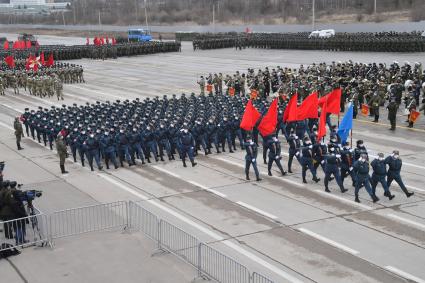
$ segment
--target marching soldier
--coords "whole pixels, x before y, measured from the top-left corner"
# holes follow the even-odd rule
[[[257,159],[258,149],[257,145],[253,142],[252,137],[249,135],[245,144],[246,155],[245,156],[245,169],[246,179],[250,181],[249,173],[250,165],[252,164],[256,177],[257,182],[258,181],[262,181],[261,180],[257,166]]]
[[[16,143],[18,151],[23,149],[20,144],[22,136],[23,137],[24,137],[23,128],[21,122],[19,121],[19,117],[16,117],[14,123],[14,127],[16,139]]]

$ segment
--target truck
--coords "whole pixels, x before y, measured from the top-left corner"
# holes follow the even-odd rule
[[[149,30],[141,29],[128,29],[128,40],[131,42],[148,42],[152,40],[152,38],[151,34]]]
[[[309,38],[329,38],[335,36],[335,30],[333,29],[330,29],[326,30],[317,30],[310,33]]]
[[[38,44],[37,40],[35,36],[31,34],[23,33],[18,36],[18,40],[23,41],[30,41],[32,46],[34,46]]]

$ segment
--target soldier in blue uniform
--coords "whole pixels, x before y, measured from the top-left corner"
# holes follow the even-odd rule
[[[387,181],[388,187],[390,187],[393,180],[396,181],[402,190],[406,195],[408,198],[415,194],[414,193],[408,191],[402,180],[400,172],[401,170],[402,165],[402,161],[399,155],[399,151],[398,150],[394,150],[392,154],[385,159],[385,162],[388,166]]]
[[[179,141],[179,131],[175,125],[174,123],[170,123],[169,130],[170,141],[171,149],[171,157],[174,161],[175,159],[174,154],[178,153],[178,154],[181,159],[181,153]],[[208,148],[208,153],[211,153],[209,149]]]
[[[124,162],[123,164],[124,159],[126,160],[129,165],[130,166],[134,165],[131,159],[130,153],[129,150],[129,146],[130,146],[128,137],[126,132],[124,128],[121,128],[115,137],[115,142],[121,166],[122,167],[124,167]]]
[[[140,132],[135,126],[132,130],[132,132],[128,134],[130,152],[132,163],[135,164],[135,159],[137,158],[141,160],[143,165],[144,163],[145,165],[144,153],[143,155],[142,144],[142,137]]]
[[[341,167],[341,179],[343,184],[345,182],[344,181],[347,176],[351,176],[352,181],[352,185],[355,186],[355,178],[353,170],[353,164],[354,160],[353,155],[354,150],[352,149],[351,148],[348,142],[343,142],[343,147],[340,152],[341,158],[341,164],[340,169]]]
[[[207,146],[205,142],[205,129],[202,124],[200,120],[196,121],[194,126],[193,129],[193,136],[195,140],[195,151],[197,154],[198,149],[202,148],[204,151],[206,156],[207,155],[209,154],[207,148]]]
[[[361,154],[365,154],[367,158],[366,158],[368,161],[368,152],[364,144],[363,140],[359,140],[358,139],[356,148],[354,150],[354,160],[358,160],[360,158]]]
[[[66,144],[70,147],[74,162],[77,162],[76,158],[77,148],[77,144],[78,134],[79,136],[78,128],[74,128],[72,132],[67,135],[66,140]]]
[[[85,143],[87,138],[86,131],[84,130],[82,130],[80,134],[81,135],[78,135],[76,143],[81,163],[83,167],[85,166],[85,162],[86,148]]]
[[[169,132],[167,128],[166,128],[164,124],[160,124],[160,127],[157,133],[158,133],[157,140],[158,138],[159,153],[161,162],[162,161],[164,161],[163,157],[164,155],[164,149],[166,153],[169,161],[171,161],[172,160],[171,155],[171,148],[169,140]]]
[[[102,170],[103,168],[100,161],[100,145],[99,140],[95,139],[95,135],[92,131],[92,133],[90,133],[88,138],[85,143],[87,150],[87,155],[89,164],[91,171],[94,171],[93,166],[93,159],[94,159],[96,163],[99,170]]]
[[[152,153],[154,158],[157,163],[158,161],[158,156],[157,147],[158,149],[157,142],[157,132],[153,129],[151,125],[147,125],[146,129],[144,132],[143,138],[144,144],[146,148],[146,158],[148,161],[148,163],[151,163],[150,159],[151,155],[150,154]]]
[[[318,182],[320,181],[320,178],[317,178],[316,171],[313,165],[313,157],[312,152],[313,146],[311,142],[307,137],[304,141],[303,147],[301,149],[301,153],[299,150],[296,155],[299,157],[299,160],[302,166],[302,175],[303,183],[307,183],[306,178],[306,173],[309,169],[313,176],[313,181],[317,183]]]
[[[108,129],[106,129],[100,140],[100,144],[105,156],[105,164],[107,169],[109,169],[109,161],[113,161],[112,162],[116,170],[118,168],[118,164],[116,158],[116,148],[114,138],[110,133]]]
[[[182,153],[182,158],[183,166],[187,168],[186,161],[186,156],[187,154],[189,158],[193,167],[197,165],[198,164],[194,162],[194,152],[195,142],[192,135],[189,131],[187,127],[184,127],[181,132],[180,137],[180,141]]]
[[[211,144],[214,144],[217,153],[221,153],[218,142],[218,132],[217,127],[212,119],[209,119],[209,120],[206,126],[207,145],[209,155],[211,152]]]
[[[341,156],[336,152],[335,147],[333,147],[333,146],[329,148],[329,154],[324,155],[324,159],[320,162],[325,165],[325,177],[324,181],[325,189],[326,192],[330,192],[328,185],[330,178],[333,175],[342,193],[346,192],[348,190],[344,188],[341,178],[339,166],[341,159],[340,161]]]
[[[370,184],[369,167],[369,163],[367,159],[369,157],[365,154],[361,154],[360,158],[356,161],[354,162],[353,167],[354,172],[356,180],[355,185],[355,201],[359,203],[360,203],[358,192],[362,186],[365,186],[365,188],[371,197],[374,203],[375,202],[379,201],[379,200],[373,192]]]
[[[298,160],[298,156],[296,156],[296,154],[299,150],[301,145],[300,141],[298,137],[293,129],[292,128],[289,137],[288,135],[287,141],[289,145],[289,150],[288,167],[288,171],[289,173],[293,173],[292,170],[292,163],[295,155]]]
[[[390,193],[387,183],[386,178],[387,174],[387,170],[385,161],[383,153],[379,153],[378,158],[373,160],[371,163],[371,168],[372,166],[373,172],[371,178],[371,184],[373,193],[375,194],[377,184],[380,182],[384,190],[384,196],[388,197],[391,201],[395,196]]]
[[[280,161],[281,159],[281,150],[280,143],[278,139],[274,134],[273,137],[270,139],[268,141],[269,154],[268,157],[269,157],[268,164],[268,176],[272,176],[271,170],[273,163],[274,162],[275,162],[279,169],[283,177],[287,173],[284,171]]]
[[[22,121],[25,127],[27,137],[31,136],[29,135],[29,131],[30,119],[31,114],[29,110],[29,108],[25,108],[24,111],[24,112],[21,117],[22,117]]]
[[[246,150],[245,161],[245,168],[246,180],[250,180],[249,174],[249,170],[251,165],[251,163],[254,170],[256,177],[256,181],[261,181],[261,178],[260,178],[256,160],[257,160],[258,149],[257,145],[253,142],[251,135],[247,135],[247,140],[244,146],[245,150]]]

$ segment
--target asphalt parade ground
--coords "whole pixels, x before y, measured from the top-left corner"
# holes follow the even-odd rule
[[[372,123],[369,117],[360,117],[354,122],[353,141],[363,139],[371,157],[380,152],[388,155],[397,148],[403,161],[402,177],[409,190],[416,193],[408,199],[394,182],[390,189],[396,197],[391,201],[384,197],[382,187],[377,188],[378,203],[372,203],[364,188],[360,193],[361,204],[354,203],[354,189],[346,179],[345,187],[350,190],[342,195],[334,181],[330,183],[331,194],[324,192],[323,171],[317,170],[321,181],[316,185],[307,174],[308,185],[302,183],[300,165],[294,160],[293,173],[282,178],[276,170],[273,177],[267,176],[266,166],[259,163],[262,182],[246,181],[243,169],[245,153],[239,149],[234,153],[213,154],[206,157],[201,154],[196,157],[199,166],[184,168],[179,160],[93,172],[68,159],[65,165],[70,174],[60,175],[58,156],[43,145],[28,138],[23,139],[24,150],[17,152],[13,132],[13,118],[21,114],[26,106],[31,108],[78,104],[128,99],[197,92],[196,80],[201,74],[245,72],[248,67],[257,68],[281,66],[294,68],[302,64],[351,60],[355,62],[414,62],[423,60],[423,54],[367,53],[248,49],[240,51],[229,49],[194,52],[190,43],[183,43],[182,52],[106,60],[79,60],[70,62],[84,66],[85,84],[64,85],[64,102],[33,97],[22,91],[20,95],[15,95],[9,90],[4,97],[0,97],[0,160],[6,161],[5,177],[32,188],[43,189],[43,197],[36,199],[35,204],[44,212],[121,200],[141,200],[147,208],[173,224],[194,235],[237,261],[277,282],[425,282],[425,124],[425,120],[422,116],[414,129],[407,129],[403,112],[399,110],[398,125],[396,132],[390,132],[386,111],[381,109],[380,123]],[[154,248],[152,243],[137,235],[105,232],[59,241],[54,249],[44,248],[28,249],[8,262],[0,260],[0,281],[8,282],[60,282],[189,282],[197,275],[194,270],[171,255],[150,256]],[[283,142],[283,166],[287,167],[287,144]]]

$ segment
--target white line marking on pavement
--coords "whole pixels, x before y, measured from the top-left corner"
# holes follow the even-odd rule
[[[386,215],[388,216],[395,219],[400,221],[403,222],[410,224],[414,226],[416,226],[424,230],[425,230],[425,224],[419,223],[415,221],[398,216],[390,213]]]
[[[228,197],[224,194],[220,192],[213,189],[211,189],[194,181],[188,180],[187,182],[191,183],[193,185],[203,189],[219,196],[223,198],[227,198]]]
[[[256,212],[260,214],[269,218],[276,219],[278,219],[278,217],[269,213],[266,212],[260,209],[243,202],[239,201],[236,202],[236,203],[248,209]]]
[[[423,192],[425,192],[425,189],[422,189],[415,187],[407,185],[405,185],[407,189],[408,188],[416,191]]]
[[[0,126],[1,125],[6,128],[12,131],[14,131],[14,128],[2,122],[0,122]]]
[[[142,199],[143,200],[148,200],[149,198],[140,193],[133,189],[132,189],[117,181],[104,174],[100,174],[98,173],[95,175],[97,175],[102,178],[113,184],[126,191]]]
[[[345,251],[351,254],[355,255],[359,254],[359,252],[346,246],[336,242],[332,240],[322,236],[305,228],[298,228],[296,229],[310,236],[326,243],[337,248]]]
[[[172,176],[179,179],[182,179],[181,176],[180,176],[177,174],[165,169],[155,165],[152,165],[151,167],[157,170]]]
[[[287,178],[276,176],[273,175],[272,177],[276,179],[278,179],[291,184],[297,186],[301,187],[305,187],[305,185],[297,182],[295,181],[290,180]]]
[[[422,279],[410,274],[392,266],[385,266],[385,270],[386,269],[396,274],[409,280],[411,280],[418,283],[425,283],[425,280]]]
[[[350,204],[354,206],[356,206],[369,210],[373,210],[373,207],[372,207],[346,199],[342,197],[328,193],[324,191],[317,189],[318,190],[314,190],[314,192],[318,193],[331,198],[337,199],[346,203]]]
[[[5,104],[3,103],[2,105],[19,113],[23,113],[23,111],[13,107],[7,104]]]

